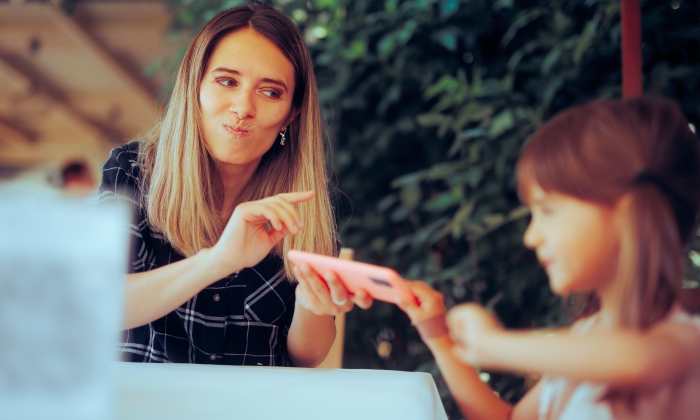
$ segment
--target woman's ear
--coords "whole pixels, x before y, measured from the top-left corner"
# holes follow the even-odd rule
[[[283,127],[288,127],[295,118],[300,115],[301,109],[299,108],[292,107],[290,110],[288,115],[284,122]]]

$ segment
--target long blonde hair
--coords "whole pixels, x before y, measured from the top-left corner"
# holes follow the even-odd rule
[[[300,112],[288,126],[286,143],[283,147],[276,142],[262,158],[251,180],[240,194],[238,202],[252,201],[287,192],[314,190],[316,194],[314,200],[297,205],[305,227],[298,235],[286,237],[273,251],[285,259],[284,269],[288,278],[293,279],[291,267],[286,257],[287,250],[296,249],[328,255],[337,253],[337,231],[330,200],[325,155],[326,145],[316,83],[311,59],[300,32],[288,18],[278,11],[263,4],[253,4],[221,11],[202,28],[189,47],[178,71],[174,88],[165,117],[141,146],[138,160],[142,170],[141,187],[145,193],[144,204],[149,225],[163,234],[176,251],[188,257],[216,244],[225,226],[222,217],[223,187],[216,161],[208,150],[204,137],[199,100],[199,88],[208,60],[219,41],[225,36],[239,29],[250,28],[269,39],[285,54],[295,69],[295,87],[291,106]]]

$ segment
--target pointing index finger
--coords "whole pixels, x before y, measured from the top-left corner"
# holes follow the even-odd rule
[[[294,204],[303,202],[311,200],[315,195],[315,191],[303,191],[305,192],[300,192],[284,193],[277,195],[290,203]]]

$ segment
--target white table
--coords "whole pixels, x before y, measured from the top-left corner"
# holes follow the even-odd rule
[[[317,369],[166,364],[115,363],[113,367],[116,381],[116,420],[164,419],[169,420],[282,419],[287,420],[398,419],[446,420],[447,418],[432,377],[428,373],[368,370]]]

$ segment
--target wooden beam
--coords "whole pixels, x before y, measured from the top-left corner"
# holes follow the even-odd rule
[[[38,139],[38,134],[34,131],[28,128],[19,122],[6,119],[0,116],[0,143],[35,143]]]
[[[139,78],[133,75],[115,58],[82,28],[61,10],[48,4],[32,3],[14,5],[0,4],[0,48],[4,53],[2,58],[20,72],[29,74],[34,84],[42,89],[42,93],[71,110],[84,121],[99,131],[104,138],[120,142],[138,135],[156,124],[159,118],[159,105],[156,98]]]
[[[65,94],[58,88],[52,85],[34,71],[32,67],[23,63],[20,57],[7,54],[0,51],[0,80],[7,81],[15,88],[13,96],[18,97],[23,96],[28,97],[32,96],[45,100],[53,107],[67,115],[78,128],[91,134],[111,141],[114,137],[108,137],[109,133],[113,133],[114,129],[106,127],[85,115],[68,101]],[[13,127],[15,132],[23,133],[27,139],[35,140],[39,137],[35,132],[20,129],[25,125],[12,116],[5,115],[0,117],[7,126]]]
[[[122,83],[128,86],[130,93],[138,99],[139,111],[147,115],[152,115],[156,116],[157,110],[157,100],[145,86],[131,75],[109,52],[105,50],[87,33],[76,23],[72,19],[68,18],[62,10],[55,6],[49,4],[45,6],[53,21],[65,34],[84,49],[96,56],[102,61],[108,64]]]
[[[622,83],[623,97],[633,97],[642,95],[643,90],[641,32],[641,15],[640,0],[622,0],[621,7],[622,33]]]

